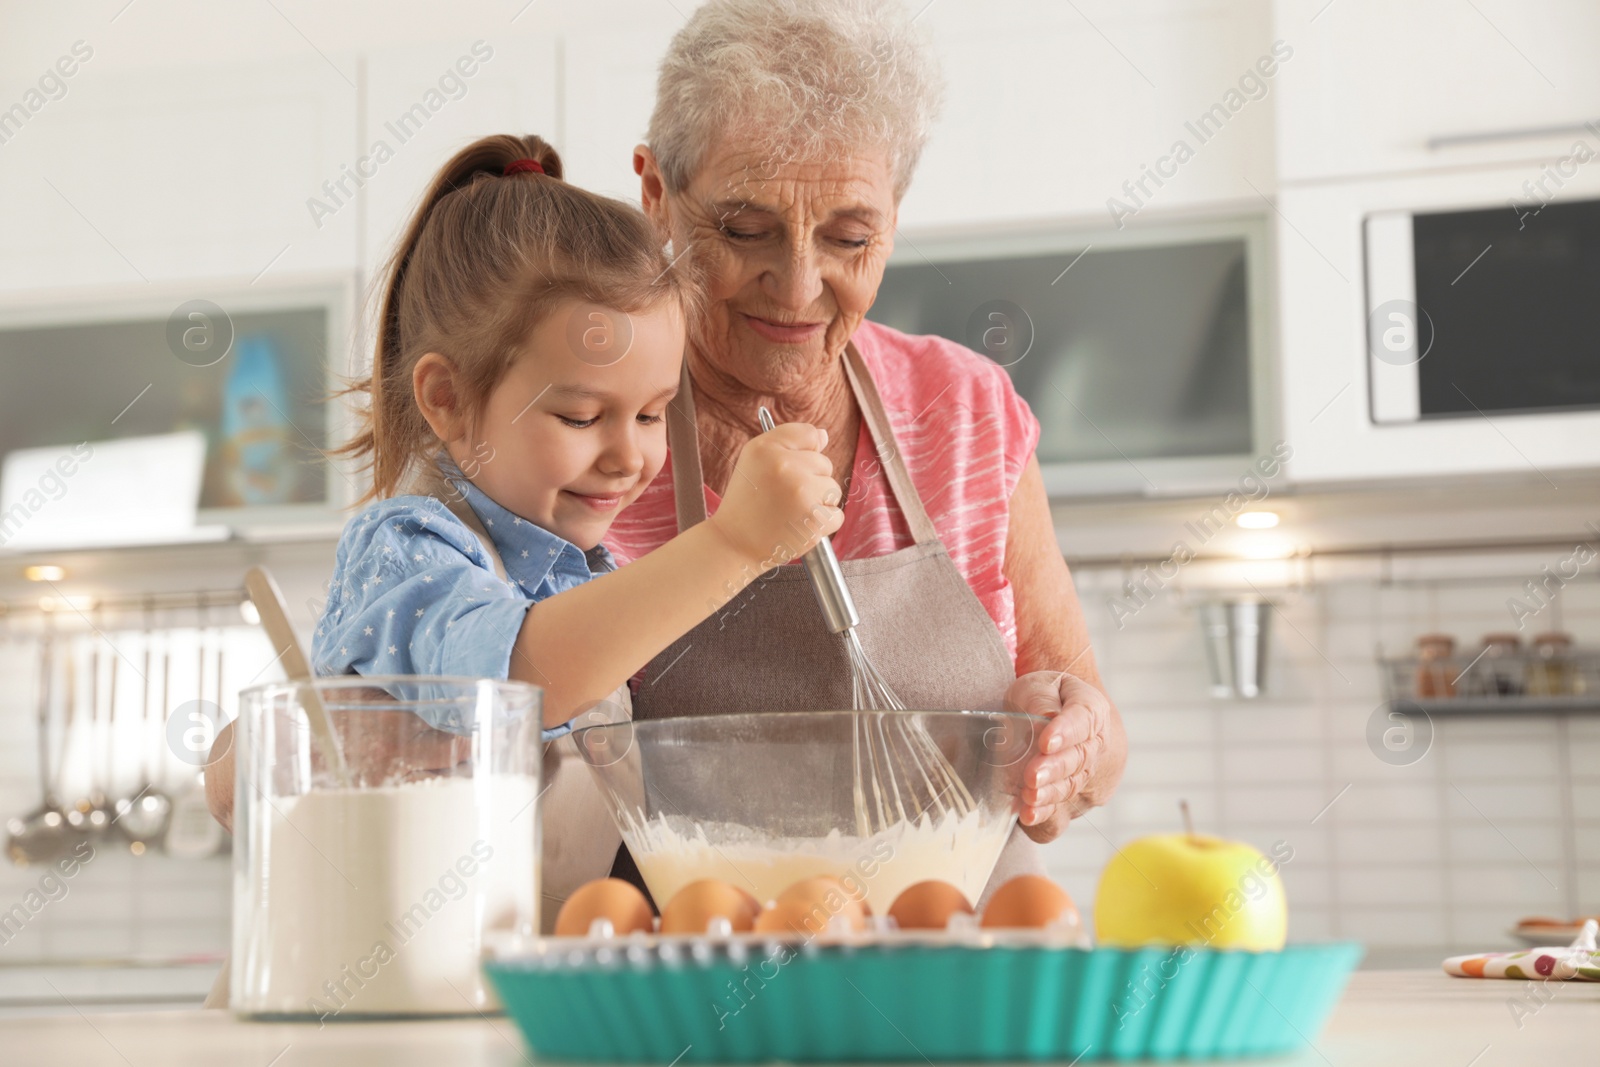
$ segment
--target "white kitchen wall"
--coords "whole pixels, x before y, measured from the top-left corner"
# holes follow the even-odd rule
[[[1047,853],[1050,869],[1084,907],[1092,904],[1098,871],[1115,848],[1143,834],[1172,832],[1180,826],[1177,799],[1188,799],[1199,829],[1266,847],[1283,840],[1296,851],[1284,870],[1292,939],[1355,938],[1379,949],[1509,946],[1506,930],[1524,916],[1600,913],[1600,715],[1433,718],[1434,739],[1425,756],[1409,766],[1386,765],[1366,746],[1366,723],[1385,700],[1375,657],[1380,644],[1391,655],[1404,655],[1417,633],[1450,632],[1471,656],[1484,632],[1515,630],[1506,603],[1536,571],[1505,573],[1487,567],[1480,578],[1430,585],[1348,580],[1281,594],[1272,624],[1268,695],[1251,702],[1211,700],[1198,623],[1184,596],[1166,591],[1118,629],[1106,601],[1121,598],[1121,570],[1082,570],[1076,575],[1104,675],[1126,723],[1131,753],[1124,782],[1110,803],[1073,826]],[[1600,583],[1592,572],[1560,594],[1559,624],[1590,646],[1600,642]],[[1530,620],[1527,634],[1556,627],[1557,608]]]

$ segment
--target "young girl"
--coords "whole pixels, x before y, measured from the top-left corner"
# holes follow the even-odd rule
[[[558,154],[539,137],[494,136],[477,141],[450,160],[428,189],[388,268],[372,375],[356,388],[369,394],[364,429],[346,450],[368,462],[373,473],[372,502],[351,521],[340,541],[328,601],[312,645],[318,674],[421,674],[511,678],[542,686],[547,737],[599,700],[627,701],[626,680],[770,567],[799,555],[841,523],[840,489],[823,454],[826,432],[802,423],[783,424],[746,445],[717,514],[619,571],[600,542],[613,520],[655,477],[666,457],[665,413],[680,385],[686,318],[694,309],[694,288],[663,254],[661,241],[640,211],[562,182]]]

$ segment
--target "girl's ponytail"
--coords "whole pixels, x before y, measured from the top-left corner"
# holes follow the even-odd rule
[[[637,208],[566,185],[559,153],[540,136],[491,135],[472,143],[449,160],[431,182],[383,269],[372,371],[348,391],[368,394],[360,431],[338,452],[362,460],[373,474],[367,498],[392,495],[415,462],[437,444],[413,397],[412,372],[418,357],[437,350],[455,363],[472,391],[469,402],[479,405],[510,365],[540,315],[561,299],[576,298],[631,313],[670,297],[687,300],[691,287],[666,261],[660,239]]]

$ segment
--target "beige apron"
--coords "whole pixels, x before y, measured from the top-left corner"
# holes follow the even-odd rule
[[[622,839],[610,815],[602,792],[569,735],[548,743],[544,751],[542,784],[538,810],[541,822],[540,911],[542,932],[553,933],[555,917],[569,895],[584,882],[607,876]],[[479,517],[458,493],[452,492],[437,466],[430,464],[407,486],[410,493],[438,498],[477,536],[501,581],[509,580],[502,560]],[[631,702],[626,682],[612,694],[578,716],[578,727],[630,718]]]
[[[840,561],[862,621],[857,629],[866,652],[908,708],[1000,710],[1006,687],[1014,680],[1014,665],[999,630],[949,556],[925,510],[895,442],[887,414],[864,363],[852,344],[846,348],[844,365],[850,385],[915,544],[885,556]],[[682,715],[851,708],[851,674],[842,641],[826,629],[805,566],[793,562],[768,571],[718,613],[667,648],[647,666],[634,696],[633,713],[640,720]],[[707,518],[691,383],[685,367],[678,399],[668,408],[668,434],[679,532]],[[1018,829],[1012,832],[980,903],[1000,884],[1019,873],[1044,873],[1037,845]],[[613,873],[645,888],[626,847],[619,850]]]

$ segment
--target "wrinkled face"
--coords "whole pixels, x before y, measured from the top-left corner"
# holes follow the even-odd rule
[[[822,370],[837,357],[875,299],[892,246],[897,207],[888,153],[877,151],[818,162],[775,163],[767,156],[741,148],[739,140],[727,137],[714,146],[688,188],[665,199],[666,218],[675,254],[692,253],[707,281],[707,308],[692,334],[697,352],[717,369],[758,393],[783,394]]]
[[[503,507],[586,550],[598,544],[619,512],[634,501],[661,469],[666,455],[665,409],[678,389],[685,335],[681,312],[674,301],[630,315],[573,303],[556,308],[536,326],[523,353],[492,391],[464,439],[447,443],[452,457],[474,484]],[[631,327],[631,340],[620,358],[604,346],[620,319]]]

